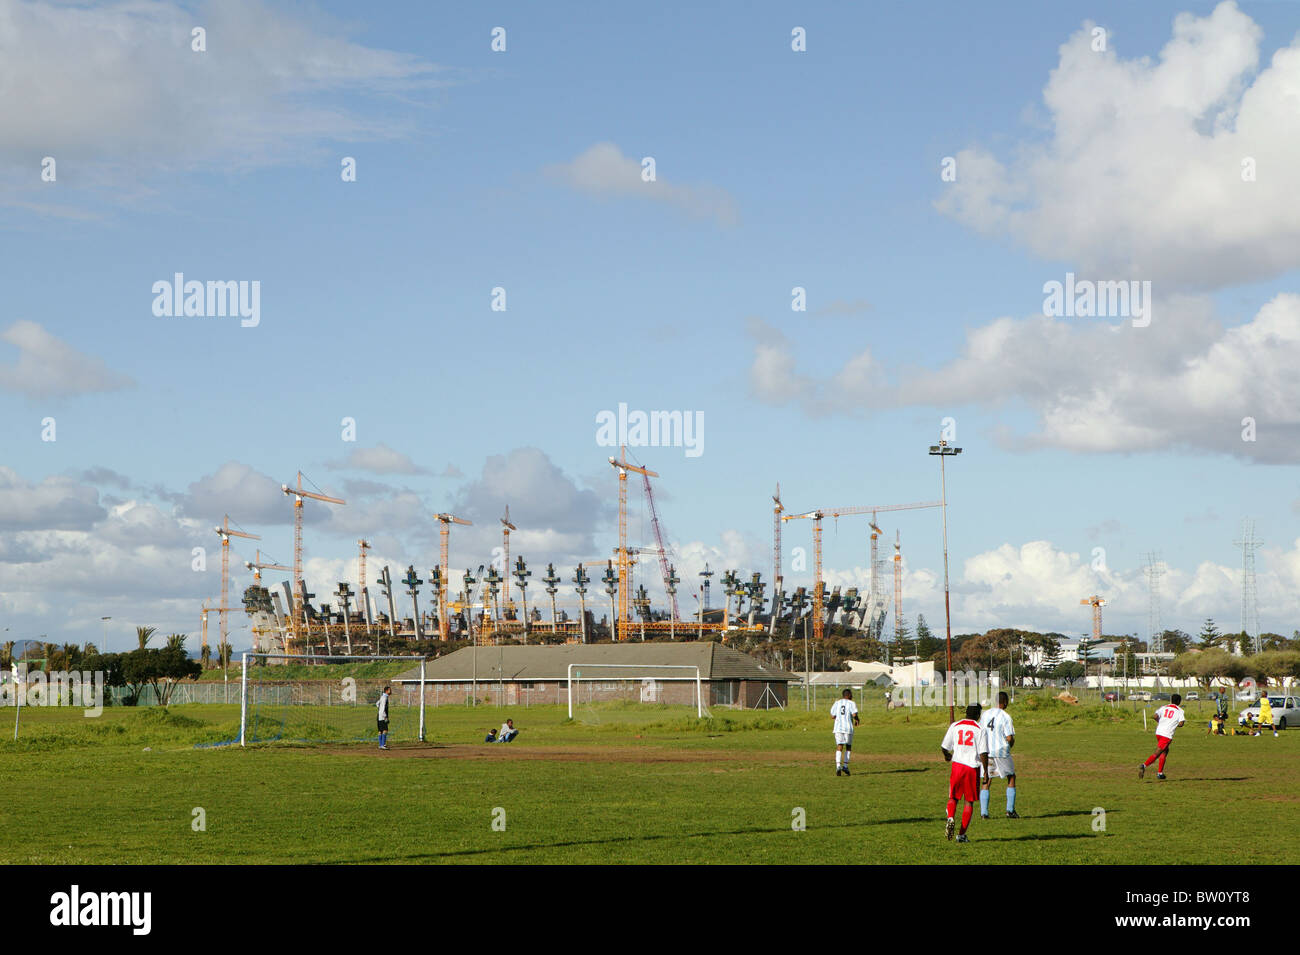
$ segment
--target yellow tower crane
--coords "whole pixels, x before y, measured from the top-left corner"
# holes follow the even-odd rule
[[[230,608],[228,600],[229,578],[229,546],[231,537],[236,537],[253,540],[260,540],[260,536],[247,533],[231,528],[228,514],[224,516],[222,525],[213,528],[220,537],[222,550],[222,581],[221,604],[218,608],[221,640],[221,647],[227,646],[228,641],[228,615]]]
[[[438,592],[439,604],[439,626],[440,640],[445,641],[449,639],[449,623],[447,617],[447,591],[450,586],[449,571],[449,526],[453,523],[465,526],[472,526],[472,522],[461,519],[449,513],[440,513],[435,516],[440,523],[440,552],[441,586]]]
[[[281,492],[294,498],[294,533],[293,596],[292,627],[294,640],[307,639],[305,611],[303,603],[303,578],[302,574],[303,552],[303,506],[305,498],[325,503],[344,505],[344,500],[309,491],[302,487],[303,474],[298,470],[296,486],[292,487],[286,484],[282,484]],[[291,652],[286,645],[286,652]]]
[[[616,641],[627,640],[630,620],[631,588],[629,552],[627,546],[627,527],[626,510],[627,498],[626,479],[629,471],[650,477],[659,477],[658,473],[628,462],[626,458],[626,446],[620,447],[620,458],[608,457],[609,464],[618,471],[619,489],[619,503],[618,507],[619,533],[618,559],[619,563],[619,596]]]

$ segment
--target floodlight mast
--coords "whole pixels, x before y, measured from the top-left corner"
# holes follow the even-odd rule
[[[946,512],[946,475],[944,458],[962,453],[962,448],[949,447],[946,440],[941,439],[938,444],[929,448],[929,455],[939,457],[941,468],[941,506],[943,530],[944,585],[945,607],[947,672],[946,681],[950,713],[950,722],[955,722],[955,700],[952,682],[952,657],[948,542]]]

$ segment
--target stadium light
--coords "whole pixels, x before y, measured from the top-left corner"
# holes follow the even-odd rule
[[[946,441],[941,439],[938,445],[930,446],[929,455],[939,457],[941,468],[941,502],[943,534],[944,582],[946,630],[947,673],[946,680],[948,697],[950,708],[950,723],[955,721],[955,700],[952,683],[952,655],[948,548],[946,513],[946,476],[944,460],[947,456],[960,454],[963,449],[949,447]]]

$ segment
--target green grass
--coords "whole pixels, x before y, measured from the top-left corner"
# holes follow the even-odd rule
[[[938,751],[947,711],[891,712],[865,701],[851,778],[835,778],[826,698],[816,713],[714,710],[713,718],[697,722],[681,707],[611,705],[585,709],[571,722],[560,707],[430,709],[430,747],[395,739],[396,751],[380,754],[368,745],[195,748],[238,732],[236,706],[178,705],[169,710],[110,708],[95,720],[69,709],[24,709],[21,740],[0,742],[0,823],[14,836],[0,845],[0,863],[272,863],[855,862],[905,864],[962,861],[981,863],[1248,863],[1289,858],[1300,845],[1293,819],[1300,804],[1300,731],[1274,738],[1209,737],[1192,721],[1178,734],[1163,783],[1136,780],[1135,766],[1155,745],[1134,707],[1069,706],[1043,698],[1022,698],[1015,704],[1021,821],[1003,819],[1003,783],[995,782],[992,821],[974,820],[969,845],[949,844],[941,836],[948,769]],[[511,714],[524,733],[510,746],[473,745]],[[206,810],[206,832],[190,827],[196,806]],[[806,832],[790,828],[796,807],[806,814]],[[505,809],[505,831],[491,828],[495,807]],[[1092,828],[1097,806],[1107,811],[1104,833]],[[450,759],[439,746],[464,745]]]

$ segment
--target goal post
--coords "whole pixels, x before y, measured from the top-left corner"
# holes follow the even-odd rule
[[[389,704],[389,720],[394,738],[425,741],[426,719],[426,677],[424,656],[295,654],[244,652],[241,656],[239,746],[288,738],[308,742],[355,742],[377,737],[376,702],[385,685],[394,687]],[[385,676],[366,672],[366,664],[405,663],[419,670],[419,681],[395,682],[397,675]]]
[[[610,670],[625,671],[631,670],[676,671],[691,671],[694,675],[688,674],[663,678],[665,682],[682,682],[693,681],[695,689],[695,703],[697,711],[697,717],[702,719],[708,714],[703,699],[701,668],[696,665],[613,664],[592,664],[570,663],[567,668],[568,717],[573,720],[575,696],[574,690],[575,678],[580,687],[585,671],[600,670]]]

